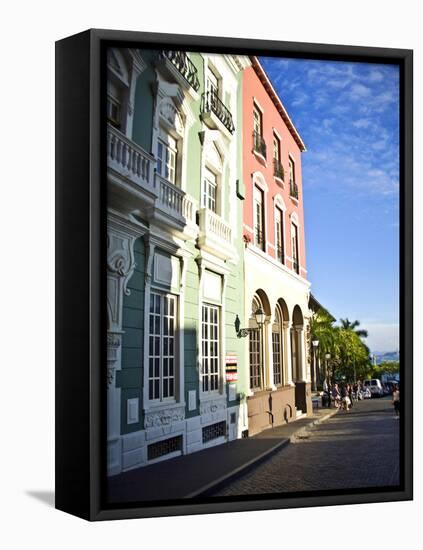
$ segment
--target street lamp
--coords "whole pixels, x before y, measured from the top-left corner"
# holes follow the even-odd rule
[[[325,355],[326,363],[326,373],[327,383],[329,387],[329,369],[328,364],[331,357],[331,355],[330,353],[326,353]]]
[[[316,392],[317,386],[317,364],[316,359],[317,349],[319,344],[319,340],[314,340],[312,341],[313,351],[313,381],[312,390]]]
[[[236,315],[235,324],[235,328],[238,338],[245,337],[254,329],[246,328],[240,328],[240,320],[238,315]],[[254,314],[257,325],[260,330],[264,324],[266,316],[260,306]]]

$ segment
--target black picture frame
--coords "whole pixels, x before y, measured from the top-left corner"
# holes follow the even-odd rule
[[[410,500],[413,496],[413,442],[412,354],[413,344],[413,209],[413,54],[412,50],[285,42],[231,38],[104,30],[92,29],[56,42],[56,384],[56,508],[88,520],[101,520],[331,505]],[[104,150],[101,91],[105,76],[101,69],[105,47],[111,44],[118,46],[163,46],[196,51],[226,52],[321,59],[387,63],[397,64],[400,69],[400,331],[402,404],[401,427],[401,485],[399,490],[382,490],[340,491],[310,496],[302,494],[264,498],[240,498],[218,502],[205,499],[147,505],[108,506],[104,499],[105,378],[102,374],[105,368],[105,301],[106,285],[104,276],[105,240],[105,165],[102,161]]]

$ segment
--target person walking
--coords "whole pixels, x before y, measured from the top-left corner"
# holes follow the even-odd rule
[[[398,418],[400,413],[400,393],[398,385],[395,385],[393,391],[392,398],[392,402],[394,406],[395,416],[395,418]]]
[[[354,407],[353,406],[353,388],[352,384],[348,384],[347,388],[348,394],[350,401],[350,408]]]

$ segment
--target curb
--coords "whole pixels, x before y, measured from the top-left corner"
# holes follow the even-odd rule
[[[224,475],[195,491],[183,497],[184,498],[193,498],[197,496],[202,495],[211,489],[215,489],[219,486],[222,485],[231,478],[236,476],[244,472],[254,465],[259,463],[267,458],[272,454],[286,446],[291,442],[289,437],[282,439],[272,447],[259,455]]]
[[[295,443],[296,439],[303,434],[307,433],[308,430],[314,426],[318,425],[327,420],[336,414],[339,410],[335,409],[320,417],[315,419],[292,434],[289,437],[282,439],[271,448],[226,474],[183,497],[184,498],[192,498],[203,495],[212,489],[216,489],[230,479],[236,477],[242,473],[246,473],[247,470],[263,461],[277,451],[282,449],[291,443]]]
[[[334,409],[319,418],[314,419],[308,424],[292,434],[289,439],[291,443],[295,443],[297,439],[300,439],[302,435],[304,435],[312,428],[324,422],[334,416],[338,413],[338,409]]]

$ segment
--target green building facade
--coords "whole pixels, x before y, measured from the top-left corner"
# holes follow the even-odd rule
[[[247,366],[244,342],[236,336],[235,318],[244,318],[244,243],[242,237],[243,180],[242,173],[242,79],[250,60],[239,56],[113,48],[108,53],[107,149],[108,233],[108,356],[108,471],[111,475],[239,438],[247,427],[245,376],[239,375]]]

